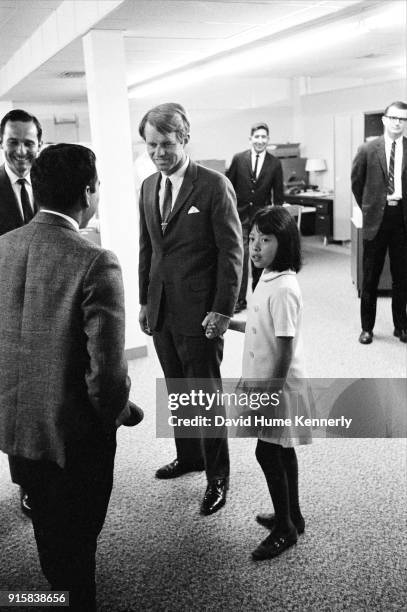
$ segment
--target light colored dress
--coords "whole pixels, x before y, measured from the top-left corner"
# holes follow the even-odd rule
[[[287,378],[283,385],[278,406],[268,412],[273,418],[281,418],[291,422],[263,427],[259,431],[260,439],[287,447],[311,442],[312,428],[303,422],[311,416],[312,398],[305,368],[302,340],[302,311],[303,307],[301,293],[295,272],[291,270],[280,272],[263,272],[253,294],[247,317],[244,346],[242,372],[243,384],[252,388],[269,388],[275,361],[277,357],[277,337],[293,337],[293,354]]]

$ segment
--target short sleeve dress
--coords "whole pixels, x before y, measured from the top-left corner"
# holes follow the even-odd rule
[[[242,376],[244,381],[254,380],[267,382],[271,377],[277,353],[277,336],[293,337],[293,355],[287,377],[283,387],[278,408],[273,413],[273,417],[282,417],[287,422],[283,425],[274,425],[262,427],[259,431],[259,436],[262,440],[289,447],[299,444],[306,444],[312,442],[312,428],[306,424],[306,419],[311,416],[312,406],[312,396],[305,369],[302,339],[302,296],[295,271],[286,270],[282,272],[263,272],[253,294],[247,317],[243,356]]]

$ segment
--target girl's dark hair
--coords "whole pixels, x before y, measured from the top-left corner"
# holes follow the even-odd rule
[[[269,206],[258,211],[254,216],[250,225],[249,232],[255,226],[260,233],[267,235],[273,235],[277,238],[278,246],[276,254],[271,266],[271,270],[280,272],[287,269],[291,269],[297,272],[301,269],[302,262],[300,237],[296,221],[284,207],[280,206]]]

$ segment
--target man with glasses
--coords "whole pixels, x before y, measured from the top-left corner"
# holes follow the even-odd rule
[[[353,163],[351,180],[353,194],[363,214],[363,276],[361,300],[361,315],[362,331],[359,337],[359,343],[368,344],[372,343],[376,312],[377,290],[387,250],[389,254],[392,282],[392,311],[394,327],[394,335],[402,342],[407,343],[407,316],[406,312],[407,296],[407,174],[406,170],[407,154],[407,139],[402,135],[407,119],[407,103],[400,101],[392,102],[385,110],[382,119],[384,127],[384,135],[362,145],[359,149]]]

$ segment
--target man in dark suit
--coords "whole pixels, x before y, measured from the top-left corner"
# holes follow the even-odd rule
[[[126,420],[129,408],[128,399],[130,385],[124,353],[124,300],[120,266],[115,255],[86,240],[79,233],[95,212],[99,196],[99,185],[93,152],[83,146],[63,144],[47,147],[33,164],[31,174],[36,201],[41,209],[30,224],[1,236],[0,242],[0,449],[9,455],[15,479],[28,493],[32,509],[32,520],[42,569],[53,590],[70,590],[70,610],[95,611],[95,556],[97,537],[103,525],[111,492],[116,441],[116,426]]]
[[[147,150],[158,171],[143,182],[140,195],[140,250],[139,271],[140,293],[140,326],[145,333],[152,334],[156,350],[166,378],[168,391],[172,393],[181,379],[185,380],[185,391],[192,391],[193,379],[205,379],[205,391],[211,393],[220,389],[220,365],[223,354],[223,334],[227,329],[234,307],[240,283],[242,254],[240,226],[233,189],[230,183],[223,175],[195,164],[186,154],[185,147],[189,140],[189,122],[182,105],[169,103],[152,108],[141,120],[139,131],[146,143]],[[219,433],[213,437],[200,430],[199,437],[183,437],[175,433],[177,459],[155,472],[158,478],[174,478],[187,472],[206,469],[208,484],[201,508],[203,515],[215,512],[225,503],[229,472],[229,459],[226,432],[219,428]],[[215,323],[218,333],[214,339],[207,338],[204,333],[208,323]]]
[[[376,312],[377,290],[387,250],[389,254],[392,282],[392,312],[394,327],[394,335],[402,342],[407,343],[407,316],[406,312],[407,296],[407,140],[402,134],[407,118],[407,104],[400,101],[392,102],[385,110],[383,117],[384,135],[361,146],[353,162],[351,181],[353,194],[363,214],[363,275],[361,301],[361,317],[362,331],[359,337],[359,343],[368,344],[372,343]]]
[[[257,123],[252,126],[250,138],[251,148],[234,156],[226,174],[232,183],[236,192],[238,212],[242,226],[244,254],[242,281],[235,312],[239,312],[246,308],[246,299],[248,279],[249,252],[248,247],[248,235],[250,222],[255,213],[259,209],[272,204],[281,206],[284,202],[283,176],[281,162],[266,150],[269,140],[269,126],[265,123]],[[254,289],[263,270],[258,268],[251,264],[252,278],[252,289]]]
[[[20,109],[15,109],[6,114],[0,122],[0,144],[4,153],[5,163],[0,166],[0,235],[17,228],[30,221],[35,212],[35,204],[33,198],[30,174],[31,165],[37,156],[42,144],[42,131],[41,126],[36,117]]]
[[[0,166],[0,236],[29,222],[35,214],[36,210],[31,184],[30,171],[32,163],[38,154],[42,143],[42,128],[37,118],[21,109],[13,109],[2,118],[0,125],[0,145],[4,153],[5,163]],[[21,508],[26,515],[31,516],[31,510],[27,494],[20,488]],[[10,466],[12,479],[13,479],[12,466]]]

